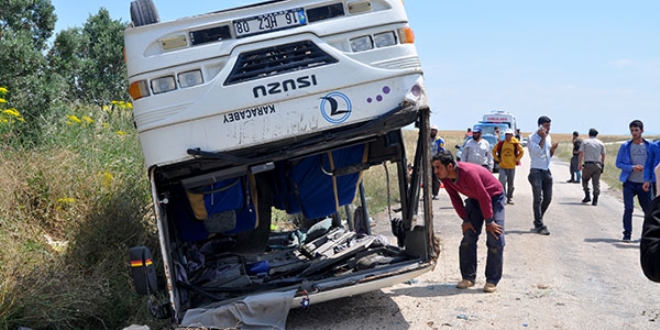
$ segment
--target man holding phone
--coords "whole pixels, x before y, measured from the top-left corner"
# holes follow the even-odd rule
[[[550,169],[550,161],[559,143],[552,143],[550,134],[551,120],[548,116],[542,116],[538,118],[539,129],[529,137],[528,147],[531,161],[530,170],[528,178],[533,190],[533,198],[534,226],[533,231],[541,235],[550,235],[549,231],[543,222],[543,217],[549,206],[552,199],[552,189],[553,181]]]

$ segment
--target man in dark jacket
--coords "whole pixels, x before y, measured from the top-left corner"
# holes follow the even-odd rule
[[[660,282],[660,191],[652,202],[645,216],[640,247],[640,257],[641,265],[645,275],[651,280],[656,282]],[[660,177],[660,164],[654,170],[656,177]]]
[[[571,183],[581,183],[581,170],[578,169],[579,159],[579,152],[582,142],[579,138],[579,132],[574,131],[572,140],[573,146],[572,159],[571,157],[569,169],[570,169],[571,178],[566,182]]]

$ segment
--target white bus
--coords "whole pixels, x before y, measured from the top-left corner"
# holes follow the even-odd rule
[[[298,0],[282,1],[267,1],[244,7],[210,13],[168,22],[157,23],[157,11],[150,0],[139,0],[132,3],[133,24],[125,31],[125,52],[135,119],[145,156],[147,166],[168,164],[190,159],[187,149],[196,148],[213,152],[234,150],[364,122],[382,116],[409,101],[422,108],[427,106],[421,66],[414,44],[414,35],[409,25],[402,0],[319,1]],[[406,107],[403,111],[414,111],[417,107]]]
[[[218,323],[232,306],[250,306],[241,323],[253,318],[281,323],[282,311],[381,288],[410,279],[430,270],[438,253],[433,247],[432,216],[429,197],[424,197],[423,214],[417,215],[421,184],[431,177],[421,178],[419,173],[428,173],[428,106],[421,65],[414,43],[414,36],[401,0],[289,0],[257,1],[249,5],[161,23],[153,0],[135,0],[130,4],[132,23],[125,29],[125,52],[135,121],[150,178],[168,299],[167,303],[155,307],[158,291],[150,248],[141,246],[130,249],[133,280],[138,293],[151,296],[153,315],[170,318],[182,326],[231,327],[235,325]],[[387,162],[396,163],[400,211],[392,226],[398,244],[383,243],[371,236],[362,175],[370,168]],[[408,179],[406,153],[401,129],[413,122],[420,127],[411,183]],[[273,210],[282,210],[301,219],[298,231],[271,230]],[[265,305],[272,307],[273,314],[262,313]]]

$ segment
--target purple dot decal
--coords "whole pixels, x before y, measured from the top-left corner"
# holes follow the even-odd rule
[[[373,102],[372,98],[368,98],[367,101],[368,103],[372,103]]]
[[[378,95],[376,98],[377,101],[380,102],[384,99],[383,98],[381,95]]]
[[[414,85],[411,90],[412,94],[417,97],[418,96],[420,95],[421,91],[421,87],[418,85]]]
[[[388,86],[385,86],[383,89],[383,93],[388,94],[389,94],[391,90],[390,89]]]

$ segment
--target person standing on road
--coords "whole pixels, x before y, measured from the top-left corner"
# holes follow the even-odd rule
[[[634,197],[637,196],[640,205],[646,214],[651,202],[651,192],[643,190],[644,182],[644,170],[651,146],[650,142],[642,138],[643,128],[643,123],[639,120],[633,120],[629,125],[629,127],[632,139],[623,143],[619,149],[616,161],[616,167],[621,169],[620,180],[623,184],[624,211],[622,220],[624,229],[622,241],[627,242],[631,242],[632,226],[632,216],[634,208]]]
[[[657,167],[660,162],[660,139],[659,141],[651,142],[649,141],[650,145],[649,152],[645,166],[644,173],[644,178],[645,182],[643,186],[644,191],[650,191],[652,197],[658,192],[657,182],[658,176],[654,173],[653,169]]]
[[[660,282],[660,192],[656,192],[656,197],[652,202],[647,213],[646,213],[643,225],[642,235],[640,245],[640,262],[645,275],[651,280],[656,282]],[[660,177],[660,165],[656,165],[654,169],[654,173],[656,177]]]
[[[490,293],[494,292],[502,276],[503,264],[503,251],[505,244],[504,234],[505,212],[505,195],[501,183],[485,168],[475,164],[462,162],[456,163],[450,151],[444,151],[433,156],[432,163],[435,176],[442,181],[457,214],[463,220],[462,227],[463,237],[460,244],[459,251],[460,267],[462,279],[456,286],[461,290],[475,285],[477,262],[477,242],[484,223],[487,235],[486,244],[488,249],[485,268],[486,283],[482,291]],[[468,198],[464,202],[459,193]]]
[[[473,131],[472,133],[472,128],[468,127],[464,136],[464,138],[467,138],[472,137]]]
[[[534,227],[533,231],[543,235],[550,235],[549,231],[543,222],[543,217],[549,206],[552,199],[552,191],[553,179],[550,170],[550,160],[559,144],[556,143],[552,144],[550,133],[551,119],[546,116],[540,116],[537,121],[539,126],[538,130],[533,134],[529,138],[528,148],[531,161],[528,179],[532,187],[533,197]]]
[[[572,139],[573,147],[572,157],[570,163],[570,170],[571,178],[566,182],[571,183],[581,183],[581,170],[578,170],[578,166],[579,162],[578,160],[580,147],[583,141],[579,137],[579,133],[574,130]]]
[[[430,128],[430,155],[432,156],[436,154],[440,151],[444,150],[444,140],[438,136],[438,128],[434,123]],[[437,200],[440,187],[440,183],[438,179],[433,176],[431,177],[432,184],[432,199]]]
[[[600,194],[600,177],[603,172],[605,164],[605,158],[606,154],[605,145],[597,138],[598,132],[594,127],[589,130],[589,138],[582,143],[579,149],[578,171],[582,171],[582,184],[585,195],[585,197],[582,201],[582,203],[592,202],[592,206],[597,206],[599,194]],[[593,201],[590,194],[589,185],[589,180],[593,180]]]
[[[462,162],[468,162],[480,165],[492,171],[493,165],[493,160],[490,143],[486,140],[482,138],[482,130],[480,126],[475,126],[473,129],[473,136],[471,140],[467,142],[463,149],[462,156]]]
[[[517,165],[524,155],[524,150],[517,139],[515,139],[513,130],[508,128],[505,132],[505,140],[499,142],[492,150],[493,158],[495,162],[499,163],[499,180],[505,189],[507,199],[506,204],[514,205],[513,198],[515,173]]]

